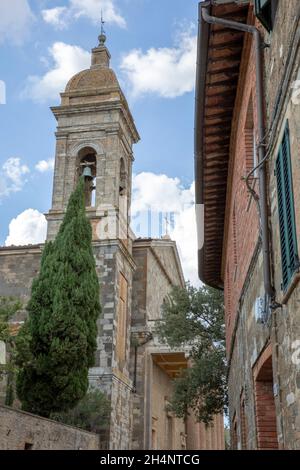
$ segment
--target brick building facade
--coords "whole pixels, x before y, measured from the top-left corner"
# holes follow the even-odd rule
[[[61,96],[61,105],[52,109],[57,121],[55,166],[54,173],[52,206],[47,216],[48,225],[47,240],[55,238],[65,212],[69,198],[81,174],[85,177],[86,212],[93,228],[93,248],[101,290],[102,314],[98,321],[97,348],[94,367],[89,370],[89,384],[104,391],[110,399],[111,405],[110,423],[105,434],[101,439],[101,446],[111,449],[172,449],[193,448],[194,444],[207,446],[207,442],[199,439],[199,427],[191,415],[187,423],[175,417],[166,410],[172,391],[172,379],[188,364],[186,352],[182,350],[174,351],[158,343],[155,333],[155,324],[160,317],[160,306],[173,285],[185,285],[175,242],[167,238],[155,240],[149,239],[136,239],[131,231],[129,215],[133,156],[133,144],[140,140],[132,116],[115,74],[109,67],[110,54],[105,45],[105,36],[101,33],[98,46],[92,50],[91,67],[73,76]],[[32,280],[38,273],[43,246],[0,247],[0,295],[20,297],[25,304],[29,297]],[[224,447],[223,424],[222,416],[217,418],[213,427],[208,430],[210,441],[209,447]],[[23,322],[27,316],[25,310],[16,315],[14,323]],[[2,385],[2,400],[5,392]]]
[[[199,276],[207,284],[224,290],[225,301],[231,443],[232,448],[245,449],[300,449],[300,373],[298,356],[300,340],[298,245],[300,238],[300,205],[299,180],[300,131],[299,76],[300,70],[299,29],[300,5],[298,1],[272,0],[266,1],[211,1],[199,5],[200,28],[199,32],[196,122],[196,159],[197,203],[204,204],[204,245],[199,251]],[[246,25],[248,29],[216,20],[212,16]]]

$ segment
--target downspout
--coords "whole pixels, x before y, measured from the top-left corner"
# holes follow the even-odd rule
[[[271,269],[270,242],[268,224],[267,182],[266,173],[265,152],[265,146],[264,141],[265,137],[264,116],[263,90],[262,67],[262,57],[261,52],[264,45],[259,30],[254,26],[212,16],[208,12],[207,8],[201,7],[201,3],[199,6],[202,12],[202,17],[204,21],[210,24],[218,24],[233,29],[253,34],[254,42],[256,69],[256,91],[257,97],[256,104],[257,108],[258,130],[258,137],[259,141],[258,148],[258,152],[259,170],[259,197],[260,217],[263,258],[264,289],[269,301],[273,302],[274,296],[274,290],[271,281]]]

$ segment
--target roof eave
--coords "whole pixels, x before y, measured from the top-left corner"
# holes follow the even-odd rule
[[[196,204],[204,204],[203,191],[203,151],[203,134],[205,93],[208,46],[210,25],[203,20],[202,15],[202,8],[206,8],[210,13],[211,7],[210,1],[205,2],[199,3],[198,30],[197,59],[196,75],[195,98],[195,126],[194,133],[195,163],[195,177],[196,181],[195,190],[195,198]],[[218,289],[222,289],[222,286],[214,284],[206,278],[204,267],[204,244],[198,251],[198,275],[200,280],[204,283],[210,286]],[[203,221],[197,220],[197,226]]]

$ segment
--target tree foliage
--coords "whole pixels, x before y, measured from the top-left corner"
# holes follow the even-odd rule
[[[63,413],[52,413],[51,418],[66,424],[79,427],[88,431],[98,433],[108,424],[111,409],[110,406],[110,402],[104,393],[98,389],[92,388],[87,393],[83,399],[79,401],[75,407],[67,412]]]
[[[22,404],[23,409],[48,417],[51,412],[61,412],[73,408],[86,393],[88,386],[88,370],[94,363],[94,355],[96,347],[97,326],[96,321],[100,314],[99,293],[99,286],[91,244],[92,236],[90,224],[85,214],[83,178],[81,178],[70,198],[65,216],[55,241],[46,243],[42,256],[40,272],[37,278],[33,281],[30,300],[27,306],[28,319],[18,336],[17,345],[18,354],[17,359],[20,370],[17,377],[17,392]]]
[[[15,348],[15,344],[16,336],[12,332],[10,325],[10,321],[18,310],[22,309],[22,304],[20,300],[14,297],[8,296],[9,297],[0,296],[0,341],[4,342],[5,348],[6,360],[4,364],[0,364],[0,380],[6,377],[6,392],[5,405],[11,406],[13,403],[15,395],[14,391],[15,387],[14,382],[16,370],[16,364],[15,359],[16,355]]]
[[[219,291],[206,286],[196,289],[188,284],[186,288],[174,287],[162,306],[162,319],[157,330],[161,340],[168,343],[172,347],[186,347],[190,350],[191,360],[191,367],[183,371],[180,377],[174,380],[174,390],[171,402],[171,410],[179,417],[185,417],[192,408],[199,421],[209,424],[215,414],[222,412],[227,402],[225,340],[223,294]]]
[[[10,296],[8,297],[0,296],[0,341],[6,342],[6,343],[11,341],[12,337],[9,326],[9,321],[13,316],[22,306],[20,300]]]

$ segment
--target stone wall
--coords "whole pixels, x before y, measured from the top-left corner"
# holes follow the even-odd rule
[[[132,449],[182,449],[186,447],[190,449],[206,448],[206,442],[210,442],[210,448],[224,448],[223,427],[223,417],[216,417],[216,426],[207,430],[196,423],[193,415],[186,423],[170,414],[166,408],[172,393],[173,383],[172,375],[155,363],[154,358],[163,355],[167,362],[174,350],[160,343],[155,330],[158,320],[161,316],[161,306],[165,297],[170,291],[173,285],[183,285],[183,278],[175,245],[171,240],[138,239],[133,244],[133,255],[137,266],[133,278],[133,299],[132,322],[131,378],[136,387],[133,394],[133,411],[132,416],[133,422]],[[186,360],[182,351],[178,350],[177,352]],[[197,447],[200,443],[200,431],[202,434],[201,447]]]
[[[131,326],[133,342],[131,352],[131,377],[136,387],[133,397],[133,424],[132,449],[147,449],[152,447],[152,420],[151,409],[154,405],[152,400],[158,400],[152,394],[153,378],[152,358],[149,347],[152,351],[154,343],[151,332],[155,329],[155,322],[160,318],[161,306],[164,298],[170,290],[173,284],[181,285],[182,281],[182,275],[180,265],[176,265],[177,261],[174,241],[168,240],[137,239],[133,246],[133,254],[137,267],[134,273],[133,282],[133,306]],[[162,402],[166,391],[164,387],[157,386],[156,394]],[[157,437],[156,448],[164,448],[165,443],[159,434]],[[166,380],[172,383],[166,375]],[[135,352],[137,355],[135,364]]]
[[[97,348],[95,356],[95,366],[89,370],[89,379],[90,383],[104,391],[112,400],[111,426],[104,433],[107,439],[106,443],[101,443],[107,447],[120,449],[129,447],[131,436],[131,395],[128,390],[131,390],[132,386],[129,376],[130,332],[130,317],[132,292],[131,288],[134,263],[131,257],[122,243],[116,240],[94,242],[93,247],[96,263],[96,269],[99,276],[102,314],[98,321],[98,331]],[[0,248],[0,255],[1,266],[0,273],[0,295],[6,296],[11,295],[19,297],[25,304],[30,295],[30,290],[33,278],[37,275],[39,270],[42,245],[33,246]],[[117,340],[119,289],[119,275],[121,271],[128,281],[129,288],[128,293],[126,339],[126,360],[121,363],[117,356]],[[22,310],[13,320],[18,322],[26,319],[26,311]],[[0,394],[3,403],[5,395],[5,384],[3,380],[0,384]],[[110,433],[112,435],[108,443]]]
[[[244,137],[241,129],[248,103],[249,90],[253,87],[255,78],[253,51],[253,45],[246,40],[240,72],[240,78],[236,105],[232,147],[232,160],[229,197],[232,203],[228,212],[226,257],[229,269],[224,265],[224,274],[227,338],[227,350],[230,363],[229,380],[230,422],[238,424],[236,429],[231,428],[232,443],[236,443],[237,448],[245,448],[254,449],[261,448],[261,442],[270,449],[275,445],[273,424],[269,424],[269,435],[267,440],[261,440],[262,430],[265,426],[260,412],[261,406],[258,400],[264,390],[268,399],[274,398],[276,410],[276,438],[280,448],[293,449],[300,449],[300,378],[299,365],[292,360],[296,342],[300,339],[299,300],[300,296],[299,277],[297,272],[286,293],[282,291],[281,253],[279,231],[276,178],[274,172],[275,164],[286,121],[289,120],[291,153],[298,245],[300,247],[300,230],[299,226],[300,214],[300,167],[299,163],[300,145],[300,104],[292,99],[293,85],[299,73],[300,60],[299,43],[295,43],[297,10],[299,22],[300,3],[294,0],[290,2],[279,2],[273,31],[270,35],[261,27],[266,41],[271,46],[264,50],[266,118],[267,129],[273,124],[274,112],[278,113],[279,119],[273,135],[270,157],[268,163],[268,177],[270,224],[272,245],[272,272],[277,301],[281,307],[271,311],[267,322],[262,324],[255,319],[255,298],[264,296],[263,277],[263,264],[261,248],[257,235],[257,216],[253,202],[245,205],[243,195],[238,189],[241,183],[237,180],[243,176],[242,167],[244,159]],[[270,351],[272,362],[272,378],[264,385],[255,382],[255,371],[264,356],[266,349]],[[238,228],[236,248],[232,231],[234,223],[232,209],[233,201],[238,199],[236,221]],[[234,248],[237,249],[237,261],[234,267]],[[296,53],[291,62],[291,49]],[[283,80],[289,80],[286,89]]]
[[[96,262],[96,267],[99,277],[101,296],[102,314],[98,321],[98,330],[99,334],[97,342],[96,361],[95,366],[89,370],[89,380],[92,385],[101,389],[111,398],[111,412],[110,425],[108,430],[109,440],[107,446],[112,449],[128,449],[131,441],[131,396],[132,384],[129,373],[131,305],[132,293],[132,272],[135,264],[121,241],[113,240],[93,243]],[[128,288],[125,333],[125,358],[119,358],[118,338],[120,290],[120,272],[125,277],[128,283]]]
[[[79,428],[69,426],[25,412],[0,405],[0,450],[95,450],[100,449],[100,441],[98,435],[86,431]]]
[[[0,296],[13,296],[18,298],[25,303],[28,299],[30,295],[30,291],[33,278],[38,274],[42,249],[43,245],[30,245],[26,246],[20,246],[0,247]]]

